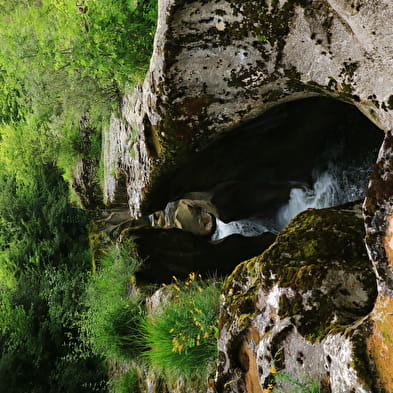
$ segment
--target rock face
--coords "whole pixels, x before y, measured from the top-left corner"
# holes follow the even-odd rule
[[[392,368],[393,360],[393,320],[392,316],[393,304],[393,244],[392,240],[393,198],[393,161],[392,157],[393,145],[393,139],[392,132],[388,132],[381,148],[377,162],[372,173],[364,205],[364,209],[366,228],[366,242],[369,255],[376,273],[378,285],[378,296],[374,309],[369,318],[371,325],[370,333],[367,342],[367,353],[374,359],[377,378],[378,391],[393,392],[393,372]]]
[[[111,136],[109,151],[124,152],[117,156],[110,153],[114,165],[107,172],[106,196],[112,199],[115,168],[124,168],[128,177],[127,187],[132,215],[138,216],[148,194],[156,188],[161,177],[176,170],[190,153],[205,146],[208,142],[245,121],[255,118],[279,103],[314,96],[326,96],[353,104],[383,130],[388,131],[392,126],[393,84],[390,73],[393,63],[390,19],[393,15],[393,4],[388,0],[365,1],[329,0],[310,1],[306,0],[222,0],[216,1],[164,0],[159,2],[159,20],[151,66],[143,85],[134,92],[132,98],[125,96],[120,118],[113,120],[107,135],[116,135],[123,129],[130,141],[131,130],[135,130],[137,141],[123,144],[116,142],[122,139]],[[149,211],[150,206],[148,202],[144,213],[151,213],[159,207]]]
[[[318,381],[326,392],[376,392],[374,369],[375,365],[365,350],[372,323],[367,315],[372,309],[377,293],[376,280],[363,243],[364,231],[360,204],[351,204],[320,210],[310,209],[298,215],[278,237],[275,243],[260,256],[240,264],[224,284],[222,310],[220,318],[219,357],[216,392],[260,392],[271,379],[270,370],[275,367],[297,378],[304,378],[304,374]]]
[[[249,215],[251,203],[262,210],[267,186],[278,189],[273,200],[287,199],[290,181],[307,182],[305,173],[293,176],[299,168],[300,160],[292,159],[291,175],[281,184],[265,178],[261,187],[242,165],[244,158],[233,155],[233,177],[219,179],[220,164],[208,166],[210,176],[196,171],[203,161],[201,157],[216,143],[223,146],[232,129],[236,148],[237,136],[246,129],[235,128],[271,111],[280,112],[279,104],[312,97],[327,97],[353,105],[387,134],[370,182],[364,207],[367,249],[376,277],[378,294],[362,241],[364,234],[358,206],[349,206],[316,212],[308,211],[294,220],[291,225],[262,256],[240,265],[227,282],[221,320],[220,353],[216,387],[218,392],[259,392],[269,380],[269,370],[273,365],[295,376],[304,372],[319,380],[325,392],[393,392],[393,321],[391,314],[393,307],[393,177],[393,137],[390,131],[393,127],[393,45],[392,34],[393,2],[386,0],[160,0],[159,18],[154,50],[149,72],[143,84],[124,97],[120,114],[112,117],[111,123],[104,136],[105,190],[106,201],[115,205],[129,204],[131,219],[162,209],[168,202],[184,198],[201,200],[201,193],[206,196],[205,202],[212,203],[217,216],[229,220]],[[277,133],[285,146],[290,146],[295,134]],[[268,160],[255,170],[266,170],[272,162]],[[239,199],[238,212],[231,211],[235,199]],[[256,152],[264,138],[254,140]],[[254,195],[262,196],[256,202],[251,200]],[[192,177],[201,183],[189,182]]]

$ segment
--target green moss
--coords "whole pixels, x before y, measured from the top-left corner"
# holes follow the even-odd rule
[[[216,8],[215,13],[216,15],[221,16],[225,16],[227,14],[225,10],[217,9]]]
[[[387,101],[388,107],[391,110],[393,110],[393,95],[390,95]]]
[[[282,288],[290,288],[296,294],[290,296],[282,295],[279,300],[279,308],[278,312],[281,317],[290,317],[296,315],[301,317],[296,324],[300,333],[311,341],[319,341],[333,328],[338,326],[333,323],[336,308],[332,300],[319,290],[327,275],[330,270],[340,268],[349,273],[362,272],[362,285],[370,290],[370,304],[365,307],[365,314],[372,305],[373,292],[376,296],[376,286],[375,277],[368,259],[363,240],[365,234],[362,219],[352,209],[354,204],[349,204],[339,208],[333,208],[317,210],[310,209],[300,214],[293,219],[286,229],[282,231],[273,245],[254,261],[264,279],[262,283],[267,291],[274,284],[278,284]],[[302,294],[311,290],[311,296],[314,305],[311,310],[302,310]]]
[[[344,68],[343,73],[344,73],[350,77],[353,77],[355,72],[359,67],[359,63],[357,62],[347,63],[349,62],[344,62]]]
[[[372,322],[368,321],[360,327],[362,328],[354,332],[351,339],[354,345],[352,356],[353,360],[351,366],[356,372],[361,380],[371,388],[377,385],[376,377],[377,373],[373,369],[372,362],[370,362],[369,355],[367,347],[367,340],[365,339],[369,334]]]

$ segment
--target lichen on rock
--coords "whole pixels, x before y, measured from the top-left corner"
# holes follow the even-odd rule
[[[276,367],[296,376],[306,372],[313,378],[329,382],[333,391],[345,391],[344,385],[356,392],[369,391],[372,387],[361,374],[360,362],[356,362],[354,355],[361,339],[365,346],[369,330],[365,329],[360,338],[351,333],[351,329],[359,333],[361,328],[353,328],[357,324],[362,327],[366,322],[360,322],[372,310],[377,293],[376,280],[363,242],[364,232],[360,203],[350,203],[342,206],[318,210],[309,209],[295,217],[279,235],[276,240],[262,255],[241,264],[227,280],[223,292],[223,302],[220,320],[221,329],[219,343],[220,357],[217,378],[218,392],[233,392],[242,391],[250,380],[249,371],[239,359],[239,350],[245,346],[254,349],[247,356],[258,365],[258,378],[252,380],[262,388],[267,380],[270,368]],[[349,368],[347,382],[340,386],[340,371],[335,365],[338,358]],[[236,380],[235,388],[229,388],[227,384],[232,379]],[[255,332],[250,340],[250,331]],[[329,355],[330,363],[326,360]]]

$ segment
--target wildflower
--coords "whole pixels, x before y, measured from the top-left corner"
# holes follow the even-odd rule
[[[167,284],[163,283],[162,282],[162,287],[167,287]]]
[[[203,289],[199,287],[197,288],[199,292],[203,292]]]
[[[180,289],[178,285],[174,284],[173,287],[175,289],[178,291],[180,291]]]
[[[192,282],[195,278],[195,273],[190,273],[189,276],[189,278]]]
[[[179,280],[175,277],[177,276],[172,276],[172,278],[176,281],[177,281]]]
[[[173,328],[169,330],[169,333],[173,333],[174,332],[174,328]]]
[[[208,338],[209,336],[209,335],[206,331],[203,336],[203,338]]]
[[[199,308],[194,308],[195,311],[199,313],[202,313],[202,310],[198,309]]]
[[[274,374],[277,373],[276,367],[275,369],[274,367],[270,369],[270,373]]]

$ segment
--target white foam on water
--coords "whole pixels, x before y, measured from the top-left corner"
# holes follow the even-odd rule
[[[260,218],[251,218],[225,223],[217,219],[217,228],[215,232],[212,236],[212,240],[216,240],[221,239],[235,233],[245,236],[255,236],[269,231],[275,233],[285,227],[292,218],[297,214],[309,208],[314,208],[319,209],[333,206],[362,198],[367,185],[369,169],[350,167],[342,169],[329,162],[327,170],[314,174],[315,179],[312,188],[305,187],[301,188],[298,187],[291,189],[288,203],[279,209],[276,216],[275,222],[269,222]]]

